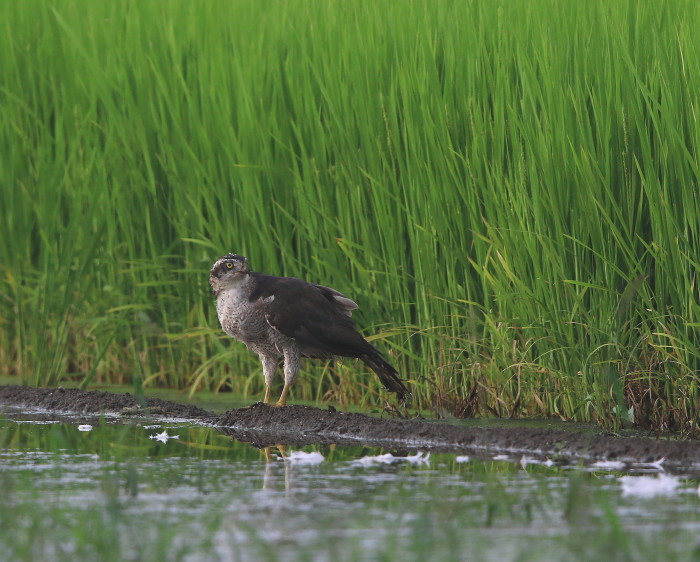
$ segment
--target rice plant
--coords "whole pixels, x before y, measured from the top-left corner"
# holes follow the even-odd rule
[[[358,321],[410,381],[416,405],[460,415],[557,416],[617,426],[628,421],[655,428],[694,431],[697,417],[700,361],[697,276],[700,235],[698,144],[699,40],[694,30],[700,7],[690,0],[646,2],[596,0],[583,3],[460,1],[293,2],[145,3],[132,0],[98,3],[63,0],[0,4],[0,54],[1,247],[0,370],[33,385],[99,381],[226,390],[257,396],[263,388],[255,356],[221,338],[207,288],[207,267],[228,250],[246,255],[255,269],[278,275],[294,275],[338,288],[360,302]],[[381,405],[383,393],[360,366],[348,361],[336,369],[307,365],[292,398]]]

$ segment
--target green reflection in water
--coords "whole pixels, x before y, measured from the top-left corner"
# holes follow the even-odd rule
[[[212,428],[186,424],[121,424],[110,418],[96,419],[90,431],[79,431],[77,423],[67,423],[57,417],[28,416],[16,420],[0,419],[0,547],[6,560],[155,560],[358,560],[531,560],[573,558],[638,559],[661,556],[692,560],[700,527],[696,481],[683,481],[680,494],[649,500],[622,497],[616,475],[513,462],[481,461],[458,462],[454,454],[417,455],[415,464],[399,460],[391,464],[358,464],[359,459],[388,453],[375,448],[322,446],[273,448],[267,451],[233,440]]]

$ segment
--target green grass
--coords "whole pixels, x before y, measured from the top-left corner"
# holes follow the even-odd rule
[[[0,49],[0,214],[0,371],[43,386],[73,380],[231,390],[258,398],[263,387],[256,356],[221,337],[206,282],[213,259],[230,250],[246,255],[255,269],[278,275],[294,275],[338,288],[360,302],[358,323],[408,379],[417,405],[460,415],[555,416],[617,426],[628,420],[653,428],[691,431],[698,416],[700,351],[697,273],[700,252],[699,141],[700,41],[692,23],[700,19],[700,5],[691,0],[648,2],[598,0],[580,3],[461,1],[291,2],[153,3],[124,0],[106,3],[61,0],[1,4]],[[383,393],[372,376],[348,360],[335,370],[307,366],[291,397],[365,405],[382,403]]]

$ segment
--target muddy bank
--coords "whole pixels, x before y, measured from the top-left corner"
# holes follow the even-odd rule
[[[56,412],[66,412],[87,416],[105,413],[113,413],[123,415],[150,415],[169,418],[181,418],[203,420],[216,418],[215,414],[192,405],[175,403],[155,398],[146,398],[145,403],[141,404],[134,396],[128,393],[121,394],[99,391],[83,391],[78,389],[54,388],[37,388],[14,385],[0,386],[0,404],[17,405],[44,409]]]
[[[261,405],[231,410],[221,415],[190,405],[148,397],[142,405],[132,395],[73,389],[39,389],[12,385],[0,387],[0,404],[30,407],[90,416],[102,413],[113,413],[125,416],[143,415],[163,419],[184,418],[215,425],[224,433],[239,440],[262,446],[279,444],[302,445],[322,443],[361,444],[399,450],[432,450],[476,454],[506,452],[552,458],[570,462],[600,460],[611,460],[629,462],[653,462],[665,456],[665,466],[700,467],[700,440],[676,441],[583,434],[579,432],[524,427],[494,428],[465,427],[439,422],[415,420],[382,419],[361,414],[340,412],[330,408],[324,410],[305,406],[290,406],[279,408]]]

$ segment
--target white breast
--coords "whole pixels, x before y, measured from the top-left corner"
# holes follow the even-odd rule
[[[216,303],[217,313],[221,326],[225,333],[249,345],[268,341],[268,331],[269,327],[264,317],[248,299],[247,292],[233,288],[222,292],[218,295]]]

